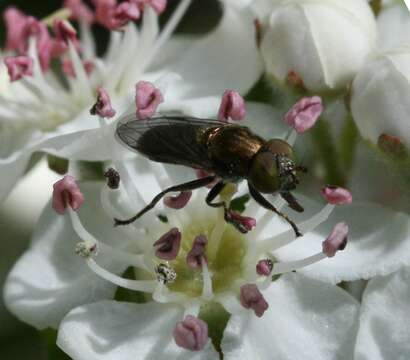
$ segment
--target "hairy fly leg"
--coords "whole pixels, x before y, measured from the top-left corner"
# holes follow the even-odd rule
[[[299,230],[295,223],[285,214],[284,214],[278,210],[255,189],[252,185],[248,183],[248,186],[250,194],[255,201],[260,205],[266,209],[274,212],[280,216],[284,219],[290,224],[294,231],[296,236],[299,237],[304,235],[299,231]]]
[[[114,219],[115,223],[114,226],[125,225],[130,224],[139,218],[154,207],[166,194],[170,192],[187,191],[197,189],[207,185],[213,182],[216,178],[216,176],[208,176],[196,180],[177,185],[168,188],[163,191],[154,197],[152,201],[138,213],[132,217],[128,219],[124,220]]]

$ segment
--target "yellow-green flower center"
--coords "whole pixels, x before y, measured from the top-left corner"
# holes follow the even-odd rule
[[[186,262],[186,256],[191,249],[195,237],[201,234],[208,238],[208,242],[206,254],[208,261],[208,266],[212,281],[212,288],[214,293],[221,292],[230,288],[235,280],[241,277],[243,268],[243,259],[247,250],[247,243],[245,237],[232,226],[224,223],[221,235],[217,240],[211,235],[215,230],[215,219],[197,219],[181,230],[182,235],[181,246],[178,256],[174,261],[170,262],[170,266],[175,270],[177,277],[174,283],[168,285],[171,291],[182,292],[189,296],[195,297],[201,295],[203,287],[203,278],[201,269],[194,270],[189,267]],[[216,240],[217,244],[211,244],[212,240]],[[215,251],[208,251],[213,247]]]

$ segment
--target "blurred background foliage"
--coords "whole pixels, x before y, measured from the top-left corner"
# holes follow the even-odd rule
[[[0,268],[0,284],[3,285],[9,271],[18,258],[29,245],[31,233],[39,214],[40,210],[46,203],[51,190],[52,183],[56,180],[56,176],[48,172],[44,162],[39,162],[29,173],[27,178],[18,185],[5,202],[0,207]],[[49,330],[40,332],[21,322],[8,312],[1,296],[0,305],[0,359],[9,360],[31,359],[40,360],[57,360],[68,358],[55,347],[55,332]],[[218,22],[221,16],[221,10],[217,0],[193,0],[191,7],[177,29],[177,33],[190,34],[202,34],[211,30]],[[43,0],[39,1],[19,0],[0,0],[0,12],[12,5],[24,12],[41,19],[58,9],[64,1],[56,0]],[[98,51],[102,52],[105,48],[107,41],[107,32],[96,25],[94,30],[98,43]],[[161,23],[164,24],[180,0],[168,0],[168,9],[161,17]],[[5,29],[3,19],[0,23],[0,43],[4,45],[5,35]],[[36,185],[33,193],[33,185]]]

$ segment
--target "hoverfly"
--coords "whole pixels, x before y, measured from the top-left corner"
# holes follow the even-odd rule
[[[182,165],[197,169],[202,169],[215,175],[208,176],[170,187],[160,193],[144,208],[130,219],[124,220],[115,219],[115,225],[125,225],[133,222],[155,206],[165,194],[172,192],[193,190],[208,185],[217,180],[218,181],[210,190],[206,198],[207,205],[217,208],[223,207],[226,221],[234,226],[244,234],[247,230],[231,216],[227,205],[224,201],[213,202],[218,195],[229,182],[237,183],[246,178],[251,197],[263,207],[278,214],[290,224],[297,237],[302,235],[294,222],[286,215],[276,209],[262,194],[270,194],[279,193],[292,209],[298,212],[303,212],[303,208],[297,201],[291,193],[299,182],[297,176],[297,172],[306,172],[306,168],[295,165],[293,148],[286,141],[279,139],[272,139],[267,141],[255,134],[247,127],[210,119],[204,119],[182,116],[163,116],[143,120],[139,120],[132,116],[121,118],[116,131],[116,136],[122,144],[156,162]]]

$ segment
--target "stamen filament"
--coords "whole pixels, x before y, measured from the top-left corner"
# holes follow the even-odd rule
[[[289,145],[293,146],[297,138],[298,134],[295,129],[291,129],[286,136],[285,140]]]
[[[69,41],[69,52],[70,56],[76,76],[74,83],[76,83],[76,88],[72,90],[77,94],[77,98],[82,101],[80,102],[86,103],[91,102],[93,98],[93,95],[89,80],[85,70],[82,62],[77,51],[71,41]]]
[[[314,255],[308,257],[304,259],[288,262],[283,262],[275,263],[272,271],[271,275],[283,274],[284,273],[291,272],[298,269],[311,265],[324,259],[328,256],[322,252],[321,252]]]
[[[158,283],[153,280],[145,280],[147,281],[125,279],[110,272],[104,269],[97,264],[92,258],[89,258],[85,261],[91,270],[102,278],[120,287],[125,288],[131,290],[146,292],[153,293]]]
[[[262,254],[276,250],[282,247],[287,245],[297,239],[294,236],[293,228],[288,230],[283,232],[272,237],[262,240],[259,244],[257,248],[257,253]],[[321,211],[308,220],[305,221],[297,225],[302,233],[306,233],[311,231],[319,225],[328,219],[335,206],[330,204],[325,205]]]
[[[167,23],[156,41],[155,46],[148,60],[149,63],[154,56],[155,56],[158,51],[166,42],[172,34],[186,12],[191,3],[191,0],[182,0],[179,4],[175,11],[173,13],[170,20]]]

